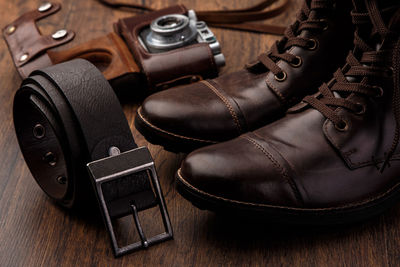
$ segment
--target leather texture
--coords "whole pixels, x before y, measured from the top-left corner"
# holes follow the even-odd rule
[[[161,16],[169,14],[187,14],[187,9],[182,5],[178,5],[159,10],[146,14],[131,17],[119,20],[114,26],[115,31],[122,36],[133,55],[136,61],[145,75],[150,89],[159,88],[165,89],[175,84],[179,84],[181,80],[187,83],[192,78],[198,80],[199,78],[203,79],[217,77],[218,71],[211,49],[207,43],[200,43],[175,49],[167,52],[157,53],[148,53],[139,42],[139,33],[146,27],[148,27],[153,20]]]
[[[382,165],[387,157],[386,153],[391,146],[396,125],[393,102],[396,76],[379,73],[377,79],[365,79],[370,73],[365,72],[364,80],[368,86],[383,88],[384,93],[373,96],[355,92],[342,96],[348,101],[360,104],[366,108],[360,112],[355,112],[343,107],[333,109],[346,123],[346,128],[338,128],[318,110],[303,103],[296,106],[282,119],[232,140],[200,149],[188,155],[182,164],[178,177],[181,182],[199,192],[202,196],[233,203],[241,203],[250,206],[259,206],[291,209],[304,214],[307,210],[317,212],[333,209],[332,217],[337,216],[344,209],[360,207],[369,208],[384,202],[386,197],[392,192],[399,195],[400,150],[398,146],[391,157],[389,166],[383,170]],[[391,32],[376,43],[375,39],[367,39],[363,42],[379,50],[376,54],[398,54],[399,45],[394,49],[393,39],[399,44],[399,32]],[[394,15],[384,19],[400,25],[400,6],[392,1],[378,2],[385,8],[384,2],[390,3]],[[376,56],[375,66],[371,68],[376,72],[383,69],[373,69],[378,66],[387,69],[394,68],[400,62],[383,63]],[[359,58],[363,59],[376,51],[368,51]],[[354,83],[354,76],[348,75],[347,80]],[[359,8],[359,14],[368,14],[365,10]],[[345,72],[350,66],[346,64],[341,71]],[[356,48],[354,54],[360,55]]]
[[[198,19],[204,21],[210,26],[231,29],[272,34],[283,34],[285,27],[254,22],[257,21],[269,19],[277,16],[284,12],[289,5],[290,1],[286,0],[281,1],[277,0],[263,0],[252,6],[244,8],[231,10],[196,11]],[[117,9],[128,9],[148,11],[154,11],[154,9],[148,6],[139,4],[114,1],[112,0],[100,0],[98,1],[106,6]],[[276,2],[280,3],[271,8],[271,5],[275,4]]]
[[[315,39],[317,46],[314,50],[295,46],[291,46],[286,52],[301,58],[301,65],[296,67],[282,60],[278,60],[276,64],[286,73],[287,77],[285,81],[277,81],[274,74],[262,67],[258,61],[250,64],[248,68],[210,80],[202,81],[197,83],[160,92],[152,95],[145,100],[138,112],[137,120],[145,130],[143,134],[150,140],[158,136],[162,145],[172,140],[177,146],[181,145],[189,149],[230,139],[248,131],[253,130],[283,116],[288,108],[297,103],[306,95],[314,93],[321,82],[327,80],[335,69],[343,63],[347,52],[351,49],[353,32],[350,14],[350,2],[344,1],[338,1],[331,12],[322,13],[317,10],[311,10],[310,17],[326,21],[327,27],[321,31],[303,30],[297,34],[306,39]]]
[[[67,31],[66,36],[55,40],[51,35],[47,36],[42,36],[36,25],[36,21],[40,20],[59,11],[61,7],[61,5],[57,3],[51,3],[51,7],[47,10],[43,11],[35,10],[25,13],[17,19],[3,28],[3,36],[7,44],[13,60],[14,64],[22,78],[26,78],[34,70],[52,65],[52,61],[46,53],[46,50],[59,46],[71,41],[74,37],[75,33],[71,31]]]
[[[84,43],[67,50],[57,51],[49,51],[47,52],[53,64],[57,64],[77,58],[82,58],[87,60],[96,66],[102,73],[105,78],[112,84],[115,80],[127,75],[136,76],[140,76],[140,70],[133,58],[129,50],[121,38],[116,33],[111,33]]]
[[[68,31],[65,37],[58,39],[54,39],[50,36],[42,36],[36,25],[35,21],[54,13],[61,8],[61,4],[52,4],[51,8],[43,12],[36,10],[25,13],[16,20],[3,29],[3,35],[7,43],[15,65],[22,78],[26,78],[32,71],[77,58],[82,58],[88,60],[101,70],[118,95],[122,99],[126,96],[141,96],[157,90],[166,89],[175,85],[191,83],[203,79],[217,77],[218,69],[211,49],[207,43],[199,43],[165,52],[155,54],[146,52],[138,40],[139,33],[144,27],[148,27],[152,21],[160,16],[168,14],[187,14],[187,10],[183,5],[175,6],[141,15],[120,19],[114,26],[115,31],[106,35],[78,45],[70,49],[58,51],[48,50],[72,40],[74,36],[74,32]],[[20,60],[23,55],[24,60]]]
[[[89,176],[86,170],[86,164],[93,161],[110,157],[109,151],[110,147],[116,147],[122,152],[137,148],[120,104],[110,85],[98,69],[88,61],[81,59],[71,61],[52,66],[41,70],[34,71],[28,78],[24,80],[14,99],[14,124],[19,144],[27,164],[34,178],[45,192],[63,206],[70,208],[79,208],[93,202],[94,196]],[[122,186],[117,183],[121,180],[116,180],[117,186],[103,188],[104,194],[115,196],[110,201],[110,205],[117,208],[109,211],[111,217],[119,217],[132,213],[130,205],[113,205],[113,199],[128,198],[141,210],[155,205],[156,201],[147,173],[131,174],[132,179],[121,179]]]

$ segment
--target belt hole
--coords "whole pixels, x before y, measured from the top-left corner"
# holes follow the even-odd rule
[[[53,152],[49,152],[44,155],[43,160],[49,164],[51,166],[55,166],[57,162],[56,157]]]
[[[67,182],[67,178],[64,176],[58,176],[57,179],[56,179],[59,184],[66,184]]]
[[[44,137],[45,135],[45,130],[44,126],[40,124],[36,124],[33,129],[33,134],[35,138],[40,139]]]

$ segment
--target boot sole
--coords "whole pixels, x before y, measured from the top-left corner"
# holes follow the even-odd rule
[[[338,225],[360,222],[378,215],[394,205],[400,198],[400,184],[398,184],[383,194],[377,197],[367,201],[334,208],[322,208],[308,209],[284,207],[261,204],[249,203],[227,199],[212,195],[190,185],[183,177],[179,169],[176,175],[176,181],[177,191],[186,199],[199,209],[212,211],[224,214],[232,215],[232,214],[246,217],[267,219],[270,223],[279,223],[299,225],[311,225],[315,226]]]
[[[184,136],[173,133],[162,129],[152,124],[147,120],[144,117],[141,113],[141,108],[139,108],[135,120],[135,126],[138,131],[146,138],[146,140],[153,144],[163,146],[164,149],[171,152],[178,153],[182,152],[187,153],[204,146],[214,144],[218,142],[207,140],[203,140]]]

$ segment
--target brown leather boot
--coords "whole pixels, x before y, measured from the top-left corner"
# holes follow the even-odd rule
[[[222,76],[218,78],[168,90],[152,95],[145,100],[136,117],[136,128],[151,142],[162,145],[168,150],[177,151],[190,151],[197,147],[207,145],[234,138],[247,131],[256,129],[284,115],[288,107],[300,101],[304,96],[316,92],[316,88],[324,81],[330,78],[332,72],[344,63],[347,52],[352,49],[353,31],[350,14],[351,6],[351,1],[315,0],[306,0],[294,23],[287,28],[285,35],[282,39],[271,47],[270,51],[259,56],[255,63],[250,64],[243,70]]]
[[[328,224],[333,223],[341,223],[363,219],[381,212],[400,197],[400,147],[398,147],[400,122],[400,3],[396,1],[361,0],[356,3],[352,16],[357,28],[355,36],[355,48],[348,56],[345,66],[334,73],[334,77],[330,82],[321,86],[315,95],[305,97],[302,102],[292,108],[287,116],[280,120],[230,141],[199,149],[188,156],[178,172],[178,188],[182,195],[200,207],[211,209],[237,211],[267,215],[270,219],[294,223]],[[383,4],[393,2],[391,7]]]

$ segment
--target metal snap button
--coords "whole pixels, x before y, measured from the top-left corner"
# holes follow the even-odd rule
[[[52,38],[55,40],[57,40],[63,38],[68,34],[67,30],[63,29],[61,30],[59,30],[52,34]]]
[[[52,6],[52,4],[48,2],[46,2],[42,3],[38,8],[39,13],[40,12],[44,12],[49,10]]]

